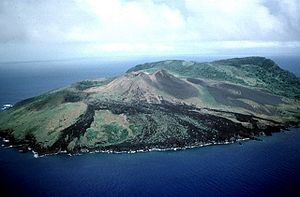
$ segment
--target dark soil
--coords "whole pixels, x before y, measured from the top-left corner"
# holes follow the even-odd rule
[[[205,82],[201,80],[197,79],[189,78],[187,80],[192,83],[200,85],[206,88],[216,101],[224,105],[229,105],[231,106],[244,108],[258,113],[261,113],[269,115],[277,112],[275,111],[270,110],[270,112],[262,108],[254,108],[250,105],[239,100],[237,99],[246,99],[251,100],[259,104],[266,105],[277,105],[283,103],[281,99],[279,97],[271,95],[267,93],[262,90],[256,90],[249,88],[241,86],[231,84],[223,83],[213,86],[209,85]]]
[[[163,70],[161,71],[160,71],[155,74],[157,81],[157,82],[155,85],[157,88],[179,99],[185,99],[198,96],[198,91],[196,88],[189,84],[184,81],[177,78]]]
[[[35,140],[32,136],[28,136],[23,141],[15,142],[11,136],[10,140],[16,144],[21,144],[24,148],[31,147],[40,154],[55,153],[63,150],[67,150],[67,146],[74,138],[82,136],[90,126],[94,119],[95,110],[107,109],[116,114],[124,113],[128,116],[128,120],[133,124],[131,117],[141,114],[146,114],[147,117],[146,122],[139,122],[137,123],[145,125],[140,134],[133,138],[118,144],[94,148],[87,148],[93,150],[109,150],[113,151],[148,150],[154,148],[158,148],[162,149],[191,146],[196,146],[202,143],[222,143],[226,141],[234,142],[239,138],[249,138],[253,139],[262,132],[269,135],[273,132],[277,132],[286,127],[269,119],[270,125],[265,125],[265,129],[260,129],[257,124],[257,117],[250,115],[232,113],[237,119],[243,122],[248,122],[254,125],[252,129],[247,128],[240,124],[219,116],[201,113],[202,110],[189,105],[176,105],[171,103],[165,102],[161,104],[152,104],[141,102],[129,103],[108,101],[110,102],[89,103],[86,113],[79,117],[79,121],[62,131],[60,138],[51,148],[44,148],[35,142]],[[155,136],[164,136],[158,134],[162,131],[158,125],[162,123],[155,122],[152,118],[158,113],[176,119],[178,125],[174,125],[173,135],[162,139],[156,139]],[[180,125],[187,128],[188,137],[180,137],[180,133],[176,133],[176,128]],[[73,153],[79,152],[82,147],[76,147],[73,151]],[[6,132],[5,136],[9,136],[10,132]],[[168,122],[163,122],[163,124],[168,124]],[[227,114],[232,112],[223,112]],[[195,121],[200,124],[194,124]],[[154,139],[152,141],[148,139]],[[192,122],[188,120],[193,120]]]

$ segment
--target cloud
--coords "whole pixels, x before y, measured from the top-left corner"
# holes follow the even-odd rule
[[[270,36],[275,39],[281,39],[280,35],[276,38],[273,32],[280,34],[282,29],[280,21],[276,20],[275,16],[269,13],[268,9],[255,0],[228,0],[224,1],[210,0],[203,1],[191,0],[186,0],[186,4],[188,8],[192,13],[189,19],[190,26],[195,28],[194,30],[201,40],[256,40],[267,40],[271,39]]]
[[[159,0],[111,0],[107,1],[89,0],[68,0],[64,1],[56,0],[39,1],[29,0],[1,0],[0,5],[0,49],[8,44],[32,46],[44,44],[45,48],[65,45],[66,50],[76,49],[76,53],[82,49],[82,55],[95,55],[100,52],[109,53],[117,52],[126,54],[137,53],[189,53],[220,48],[275,47],[298,47],[300,40],[300,2],[296,0],[178,0],[171,1]]]

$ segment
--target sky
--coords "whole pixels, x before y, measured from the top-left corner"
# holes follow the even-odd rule
[[[63,0],[0,0],[0,61],[22,61],[60,59],[90,57],[99,57],[114,58],[118,56],[123,57],[154,56],[199,55],[207,56],[221,54],[259,55],[272,54],[300,55],[300,0]]]

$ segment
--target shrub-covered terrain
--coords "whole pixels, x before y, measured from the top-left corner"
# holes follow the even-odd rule
[[[170,60],[143,64],[135,66],[119,77],[99,80],[79,82],[18,103],[13,107],[0,113],[0,136],[9,139],[10,143],[19,145],[24,150],[31,148],[40,154],[53,153],[64,151],[72,153],[89,150],[114,151],[124,151],[147,150],[154,148],[178,148],[199,146],[218,143],[233,142],[242,138],[253,138],[264,133],[268,135],[283,128],[299,125],[300,119],[300,80],[290,72],[283,70],[271,60],[261,57],[248,57],[202,63],[189,61]]]

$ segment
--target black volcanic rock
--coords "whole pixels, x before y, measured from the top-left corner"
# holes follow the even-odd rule
[[[42,95],[19,102],[13,107],[0,113],[0,135],[14,144],[20,144],[23,150],[30,147],[39,154],[54,153],[61,151],[66,151],[72,153],[89,150],[110,151],[125,151],[148,150],[154,148],[167,149],[174,148],[195,147],[210,144],[235,142],[239,139],[246,138],[254,139],[263,132],[267,135],[289,127],[298,125],[300,121],[300,80],[294,75],[282,69],[271,60],[261,57],[248,57],[202,63],[190,61],[169,60],[138,65],[128,70],[125,74],[118,77],[101,80],[89,81],[84,81],[46,93]]]

